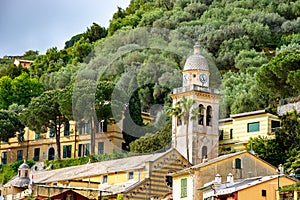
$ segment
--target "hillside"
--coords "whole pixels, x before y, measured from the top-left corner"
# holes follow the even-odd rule
[[[117,121],[124,115],[124,137],[127,143],[124,148],[128,149],[130,142],[148,133],[146,137],[164,128],[159,134],[171,132],[165,114],[159,111],[167,108],[171,102],[169,95],[173,88],[181,86],[181,71],[186,59],[192,52],[193,45],[198,41],[202,48],[201,53],[206,57],[213,72],[212,79],[215,87],[219,87],[223,93],[221,107],[222,118],[230,114],[263,109],[275,110],[279,99],[298,95],[300,90],[298,81],[300,76],[300,44],[300,1],[268,0],[202,0],[198,1],[184,0],[132,0],[129,6],[124,10],[120,8],[114,15],[107,29],[94,23],[84,32],[72,37],[66,44],[64,49],[60,50],[51,46],[44,55],[36,55],[35,51],[24,52],[26,56],[33,56],[34,61],[29,71],[16,67],[3,59],[0,64],[0,109],[8,109],[11,104],[25,105],[28,109],[20,115],[23,124],[41,131],[50,125],[47,122],[61,116],[65,119],[79,121],[105,120],[105,124]],[[160,117],[154,125],[144,126],[141,117],[141,111],[149,112],[154,115],[159,114]],[[47,100],[47,108],[55,109],[57,115],[46,119],[35,114],[44,112],[45,105],[35,108]],[[90,107],[94,108],[95,112],[91,112]]]

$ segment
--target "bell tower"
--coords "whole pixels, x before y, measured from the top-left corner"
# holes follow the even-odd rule
[[[184,97],[187,99],[191,99],[195,102],[191,109],[194,115],[192,119],[190,116],[188,128],[180,116],[172,116],[172,147],[177,149],[183,156],[187,158],[187,152],[189,153],[189,160],[193,165],[201,163],[218,156],[218,149],[219,133],[218,129],[219,111],[219,99],[220,97],[218,89],[211,88],[210,83],[211,75],[209,66],[206,58],[200,54],[200,46],[196,43],[194,47],[194,54],[187,58],[182,73],[183,77],[182,82],[182,87],[175,88],[171,97],[173,101],[173,108],[177,107],[179,101]],[[188,152],[187,147],[189,148]]]

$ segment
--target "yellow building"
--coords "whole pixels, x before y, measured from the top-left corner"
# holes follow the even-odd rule
[[[179,200],[202,199],[203,197],[203,191],[197,189],[203,187],[207,183],[213,180],[217,174],[220,176],[220,181],[226,181],[227,175],[231,173],[234,179],[244,179],[253,177],[262,176],[276,175],[277,173],[276,168],[270,164],[250,153],[246,151],[241,152],[233,153],[225,155],[206,161],[202,163],[180,171],[171,174],[173,178],[173,199]]]
[[[116,199],[121,196],[125,199],[148,199],[152,198],[161,199],[167,194],[172,192],[171,187],[166,184],[168,173],[184,169],[187,165],[187,160],[174,149],[171,149],[165,152],[149,154],[130,157],[94,163],[88,163],[84,165],[76,166],[54,170],[46,171],[33,171],[33,190],[32,195],[35,197],[51,197],[69,190],[74,191],[90,199],[100,199],[103,197],[110,199]],[[25,187],[22,192],[18,189],[18,193],[14,193],[17,184],[20,178],[17,176],[4,185],[2,189],[2,193],[7,200],[15,196],[24,196]]]
[[[246,149],[248,142],[251,137],[254,138],[260,136],[262,136],[270,138],[274,138],[274,133],[276,129],[280,127],[280,120],[277,116],[270,113],[265,110],[259,110],[257,111],[249,112],[237,114],[230,115],[230,118],[223,119],[219,120],[219,129],[220,133],[219,142],[219,149],[221,153],[225,151],[228,152],[233,152],[242,150]]]
[[[296,180],[288,177],[276,175],[268,176],[255,177],[242,180],[233,180],[230,173],[228,174],[226,182],[221,183],[217,175],[215,180],[211,182],[204,185],[204,187],[198,189],[203,191],[203,199],[210,200],[214,199],[217,200],[254,200],[252,199],[259,200],[275,200],[275,199],[279,200],[278,189],[279,187],[287,185],[294,184],[297,182]]]
[[[17,133],[15,138],[11,138],[7,141],[1,141],[0,147],[1,161],[2,164],[8,164],[12,162],[25,159],[28,160],[41,161],[57,159],[57,151],[56,140],[54,135],[54,131],[50,129],[45,133],[40,134],[25,128],[22,134]],[[89,155],[91,144],[91,127],[90,123],[82,124],[84,125],[75,127],[75,122],[70,121],[66,126],[61,128],[60,138],[61,148],[61,158],[75,158]],[[109,125],[102,130],[103,124],[100,123],[96,128],[95,143],[95,154],[102,154],[106,153],[109,154],[114,152],[121,152],[122,150],[123,137],[121,129],[115,124]]]

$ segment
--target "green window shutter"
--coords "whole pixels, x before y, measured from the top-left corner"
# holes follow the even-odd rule
[[[236,160],[235,158],[235,169],[241,169],[241,159],[237,158]]]
[[[248,127],[247,128],[248,130],[246,131],[251,132],[256,132],[260,130],[260,123],[259,122],[255,122],[253,123],[248,123]]]
[[[91,155],[90,154],[90,145],[91,144],[87,143],[85,149],[86,147],[86,151],[84,152],[86,152],[85,156]]]
[[[104,142],[98,142],[98,154],[104,154]]]
[[[35,134],[35,138],[36,140],[40,138],[40,136],[39,132],[36,131]]]
[[[70,134],[70,126],[69,122],[66,122],[64,128],[64,136],[69,136]]]
[[[49,137],[51,138],[55,136],[54,129],[53,127],[50,128]]]
[[[71,158],[72,145],[68,145],[67,148],[67,157],[70,158]]]
[[[64,144],[63,149],[63,158],[66,158],[67,152],[67,148]]]
[[[181,197],[187,197],[187,178],[183,178],[185,179],[181,179]]]
[[[78,153],[78,157],[82,157],[82,148],[83,148],[81,143],[80,145],[79,143]]]

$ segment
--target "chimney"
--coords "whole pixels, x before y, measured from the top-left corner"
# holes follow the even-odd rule
[[[227,183],[233,184],[232,183],[234,182],[233,177],[233,176],[230,172],[227,176]]]
[[[218,173],[215,177],[215,182],[221,184],[221,177]]]
[[[215,179],[213,183],[214,187],[215,188],[216,188],[220,187],[221,183],[221,177],[218,173],[215,177]]]

